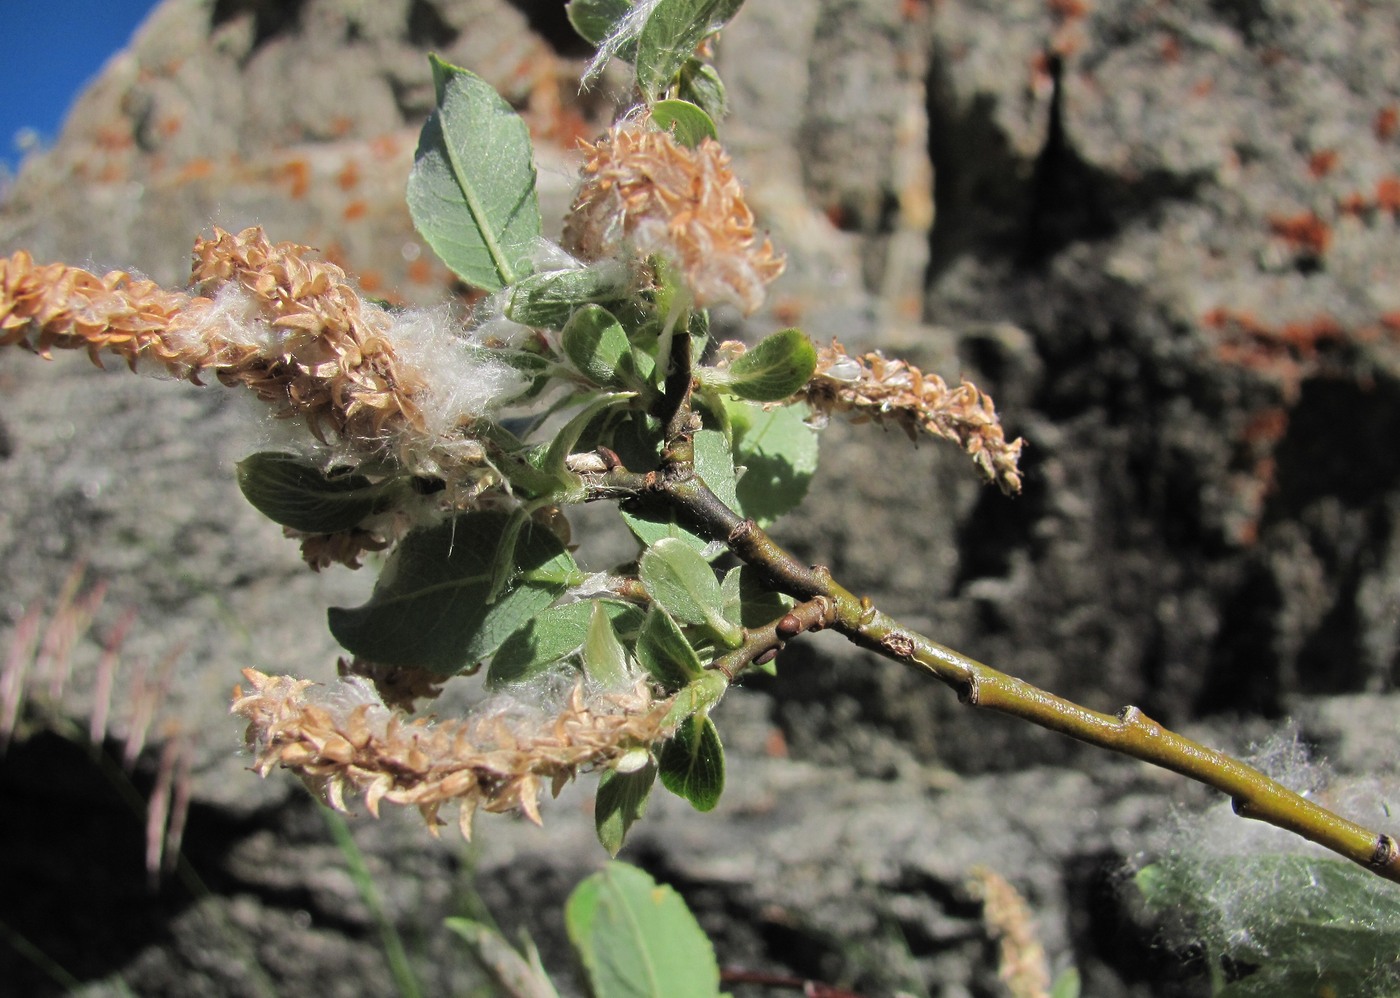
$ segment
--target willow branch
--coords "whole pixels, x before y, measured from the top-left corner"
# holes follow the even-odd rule
[[[640,475],[619,467],[611,469],[596,485],[598,496],[651,495],[667,500],[694,527],[729,546],[736,556],[764,573],[775,588],[812,605],[824,599],[822,620],[857,644],[930,675],[954,689],[963,703],[1024,719],[1049,730],[1171,770],[1231,796],[1235,813],[1294,832],[1392,881],[1400,883],[1400,847],[1392,836],[1375,832],[1331,812],[1236,759],[1170,731],[1130,705],[1113,716],[1087,708],[964,656],[910,629],[837,583],[825,569],[803,565],[757,526],[728,507],[687,467]]]

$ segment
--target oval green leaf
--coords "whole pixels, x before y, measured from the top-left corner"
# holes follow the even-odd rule
[[[582,650],[583,665],[587,674],[593,679],[606,687],[615,688],[627,682],[629,672],[626,651],[620,642],[606,611],[598,602],[593,602],[589,627]]]
[[[657,773],[655,762],[649,762],[640,769],[625,773],[614,770],[606,771],[600,779],[595,802],[595,827],[598,839],[611,856],[617,856],[631,827],[644,816],[647,804]]]
[[[633,348],[621,323],[610,311],[596,304],[588,304],[577,310],[562,331],[561,344],[566,355],[583,376],[601,387],[640,390],[649,384],[655,365],[653,358]]]
[[[351,530],[366,518],[393,506],[400,484],[392,481],[376,484],[360,475],[329,476],[313,465],[291,454],[259,451],[237,464],[237,480],[244,497],[261,513],[280,525],[306,533],[327,534]]]
[[[696,105],[708,115],[712,122],[722,119],[727,111],[727,91],[715,68],[697,58],[692,58],[681,68],[678,92],[679,97]]]
[[[707,627],[729,647],[734,647],[742,641],[742,629],[723,616],[720,584],[708,560],[683,540],[666,537],[644,551],[640,562],[639,575],[650,596],[676,620]]]
[[[671,887],[657,884],[647,873],[615,860],[582,882],[569,897],[565,910],[568,935],[579,956],[594,998],[718,998],[720,978],[713,947],[682,899]]]
[[[696,652],[669,614],[658,605],[653,604],[646,612],[637,640],[636,654],[643,667],[668,693],[677,690],[703,675],[703,667]]]
[[[431,57],[438,106],[422,129],[407,192],[408,205],[415,227],[446,265],[470,285],[496,291],[530,274],[532,254],[541,229],[532,147],[525,123],[489,84],[473,73]]]
[[[689,801],[695,809],[703,812],[711,810],[717,805],[723,791],[725,778],[724,754],[717,729],[708,716],[693,714],[684,721],[673,738],[662,747],[658,763],[662,783],[671,792]]]
[[[686,100],[670,99],[657,102],[652,109],[652,121],[664,130],[669,130],[680,144],[692,148],[697,146],[706,138],[717,140],[718,134],[714,121],[702,108]]]
[[[329,612],[330,629],[339,643],[354,654],[379,663],[423,668],[442,675],[451,675],[478,662],[496,650],[506,638],[548,607],[579,574],[576,564],[553,532],[530,522],[521,529],[513,550],[517,572],[494,602],[489,602],[494,557],[508,522],[506,513],[472,512],[433,527],[411,533],[395,548],[368,602],[358,608],[332,608]]]
[[[814,373],[817,362],[817,351],[809,338],[801,330],[793,328],[773,333],[734,361],[717,382],[718,387],[734,395],[756,402],[777,402],[786,400],[806,386]]]

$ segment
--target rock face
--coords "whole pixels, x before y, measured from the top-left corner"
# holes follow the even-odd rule
[[[1236,749],[1288,712],[1350,773],[1394,757],[1393,699],[1400,622],[1400,27],[1389,4],[1360,1],[1150,5],[1124,0],[820,0],[779,5],[753,1],[723,36],[717,57],[732,100],[728,144],[790,268],[751,332],[797,323],[814,336],[901,354],[952,379],[964,371],[993,394],[1008,425],[1028,438],[1026,494],[1013,502],[977,485],[960,457],[867,427],[831,427],[811,499],[781,538],[849,586],[951,646],[1100,710],[1131,704]],[[109,587],[94,634],[75,649],[72,682],[29,713],[0,768],[0,919],[72,976],[77,993],[220,995],[389,993],[373,920],[315,810],[287,781],[246,774],[226,696],[242,665],[328,678],[335,659],[323,608],[360,601],[370,579],[304,571],[292,546],[240,500],[231,465],[270,432],[218,388],[154,384],[83,365],[1,356],[0,550],[10,570],[4,613],[22,642],[25,608],[52,600],[76,561]],[[1153,941],[1114,879],[1178,802],[1205,800],[1185,785],[959,705],[947,690],[830,640],[794,644],[775,678],[728,700],[716,716],[731,748],[731,789],[714,815],[659,800],[626,853],[682,887],[729,963],[781,969],[883,993],[995,994],[994,955],[966,882],[974,864],[994,867],[1029,896],[1055,967],[1079,965],[1091,995],[1204,994]],[[423,303],[458,291],[413,232],[401,197],[419,125],[432,104],[427,49],[481,73],[524,112],[535,136],[547,219],[568,205],[575,137],[589,135],[612,114],[612,84],[575,94],[581,55],[556,4],[523,0],[167,0],[79,103],[55,149],[27,165],[0,212],[0,253],[137,270],[178,286],[196,232],[262,223],[272,237],[316,244],[379,295]],[[541,832],[485,819],[473,850],[429,841],[415,821],[356,822],[354,830],[428,993],[462,993],[477,977],[439,922],[484,900],[508,926],[529,926],[555,967],[566,965],[559,901],[599,859],[583,788],[548,808]],[[126,628],[117,702],[135,708],[138,667],[177,652],[158,726],[134,773],[144,795],[175,729],[193,746],[193,807],[185,839],[190,869],[152,895],[143,883],[141,823],[66,732],[91,714],[102,643]],[[0,968],[21,994],[70,988],[12,947],[0,949]],[[136,725],[119,709],[113,738]]]

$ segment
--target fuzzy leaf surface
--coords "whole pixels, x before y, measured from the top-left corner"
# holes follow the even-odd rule
[[[569,897],[565,911],[568,935],[581,960],[594,998],[716,998],[719,994],[719,970],[712,946],[682,899],[671,887],[657,884],[646,872],[615,860],[582,882]]]
[[[531,619],[508,637],[494,654],[487,672],[486,685],[493,688],[528,680],[561,660],[582,649],[591,625],[594,606],[600,607],[623,640],[634,640],[641,627],[644,612],[635,605],[614,600],[598,599],[579,601],[547,609]]]
[[[677,621],[707,626],[731,648],[742,642],[742,630],[723,616],[720,584],[710,563],[692,547],[679,539],[667,538],[659,541],[644,552],[640,561],[639,575],[650,596]]]
[[[771,334],[750,350],[735,359],[718,383],[723,390],[745,399],[758,402],[778,402],[789,398],[804,387],[812,377],[817,363],[817,352],[811,340],[801,330],[793,328]]]
[[[1188,914],[1211,960],[1218,966],[1222,959],[1259,969],[1224,986],[1216,995],[1288,998],[1330,993],[1340,995],[1400,994],[1400,968],[1396,964],[1397,941],[1400,937],[1400,902],[1393,885],[1344,860],[1299,854],[1263,854],[1231,857],[1176,857],[1141,870],[1134,879],[1151,907]]]
[[[737,12],[744,0],[660,0],[642,29],[637,42],[636,62],[638,86],[650,102],[658,100],[704,38],[723,27]]]
[[[599,45],[614,29],[616,25],[633,7],[632,0],[569,0],[565,7],[567,17],[577,33],[586,41],[595,46]]]
[[[614,858],[620,850],[631,827],[643,817],[657,773],[656,763],[649,762],[639,770],[627,773],[611,770],[604,773],[599,782],[595,804],[595,828],[600,842]]]
[[[682,99],[691,102],[703,110],[713,122],[722,119],[727,111],[727,91],[715,68],[697,58],[691,58],[681,69],[679,80],[678,96]]]
[[[711,811],[717,804],[723,791],[725,779],[724,753],[717,729],[708,716],[693,714],[683,722],[673,738],[663,745],[659,758],[659,767],[662,783],[671,792],[689,801],[697,811]]]
[[[634,349],[622,325],[611,312],[595,303],[579,308],[564,328],[561,343],[564,353],[580,372],[600,387],[636,390],[646,387],[650,383],[655,367],[655,361],[643,352]]]
[[[328,476],[318,468],[291,454],[260,451],[237,463],[237,480],[244,497],[261,513],[280,525],[307,533],[326,534],[350,530],[367,518],[393,505],[398,483],[373,484],[362,475]]]
[[[415,227],[446,265],[467,283],[494,292],[530,274],[530,258],[541,229],[532,146],[525,123],[488,83],[472,73],[431,56],[438,105],[423,127],[407,192],[408,205]]]
[[[357,608],[330,608],[330,630],[343,647],[355,654],[379,663],[424,668],[441,675],[452,675],[490,655],[509,636],[545,609],[580,575],[577,566],[554,533],[531,522],[522,526],[514,547],[514,575],[494,602],[490,602],[493,562],[509,517],[493,511],[468,513],[438,525],[413,532],[400,542],[384,569],[368,602]]]
[[[534,274],[513,285],[505,312],[507,318],[524,325],[562,330],[576,307],[584,304],[609,301],[624,296],[628,277],[620,268],[590,267],[581,269],[557,270]]]

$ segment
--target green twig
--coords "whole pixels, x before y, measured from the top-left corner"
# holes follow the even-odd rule
[[[1044,728],[1174,771],[1230,795],[1237,814],[1292,831],[1392,881],[1400,882],[1400,847],[1391,835],[1376,833],[1305,799],[1246,764],[1168,730],[1130,705],[1114,716],[1091,710],[989,667],[913,631],[835,582],[824,568],[803,566],[752,521],[743,518],[723,503],[691,469],[681,467],[643,475],[614,467],[598,484],[598,495],[649,494],[668,500],[687,521],[711,537],[724,541],[738,557],[762,571],[777,589],[804,601],[827,600],[821,618],[857,644],[927,673],[955,689],[962,702],[1028,720]]]

